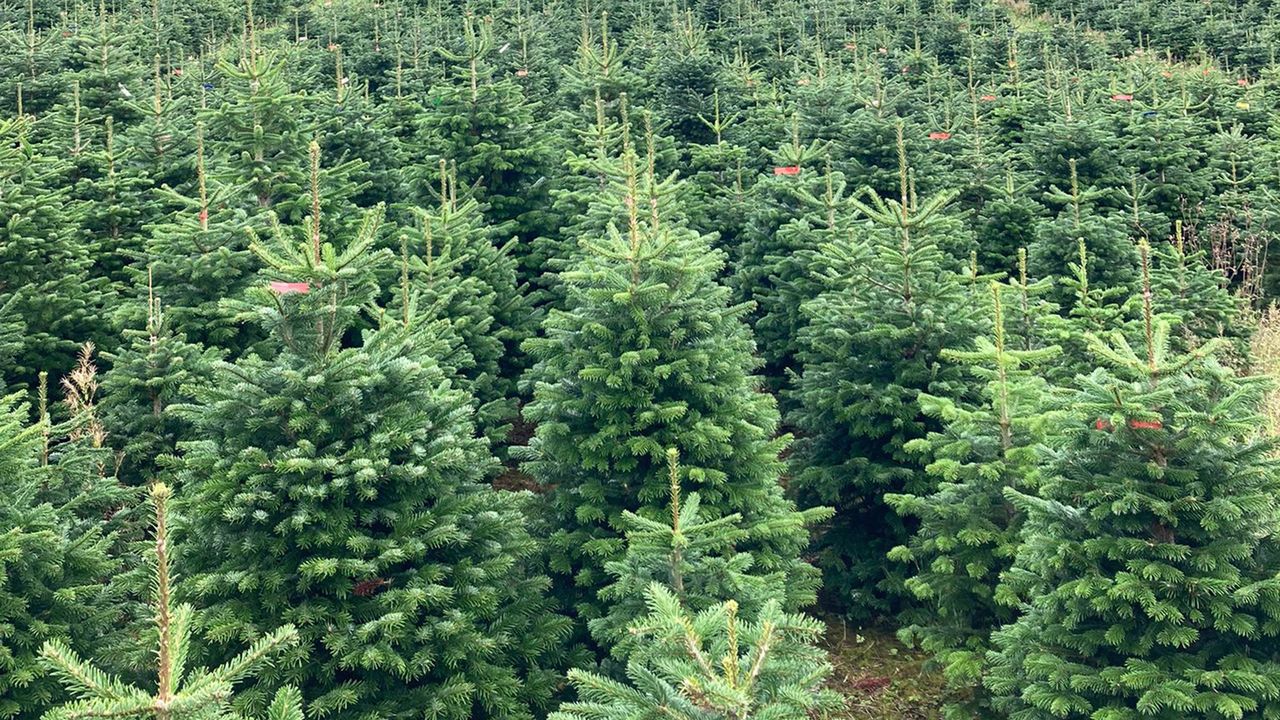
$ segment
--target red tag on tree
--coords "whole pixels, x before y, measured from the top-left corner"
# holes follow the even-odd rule
[[[1158,430],[1163,428],[1162,422],[1157,420],[1155,421],[1131,420],[1128,423],[1129,427],[1133,429],[1141,429]]]
[[[774,168],[774,174],[776,175],[795,176],[800,174],[801,168],[798,166],[782,166]]]
[[[1249,81],[1245,78],[1241,78],[1237,80],[1237,84],[1242,87],[1248,87]]]
[[[1111,425],[1109,421],[1104,419],[1099,419],[1095,421],[1094,426],[1096,430],[1105,431],[1111,430]]]
[[[305,282],[282,282],[274,281],[269,283],[270,289],[274,292],[281,295],[290,294],[304,294],[309,293],[310,287],[309,283]]]
[[[528,76],[529,72],[527,69],[519,69],[514,72],[517,77],[524,77]]]
[[[199,213],[198,218],[201,223],[207,222],[208,218],[208,209],[202,209]]]
[[[172,72],[174,76],[180,77],[182,76],[183,72],[182,68],[174,68]]]
[[[1133,95],[1129,94],[1114,94],[1110,97],[1113,101],[1126,102],[1131,102],[1133,99]]]
[[[927,136],[931,140],[948,140],[951,138],[951,134],[947,132],[932,132]]]
[[[979,97],[980,101],[989,102],[994,101],[998,98],[994,95],[986,94]]]

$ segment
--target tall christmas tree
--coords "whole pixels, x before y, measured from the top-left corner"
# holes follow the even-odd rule
[[[834,504],[837,516],[821,533],[819,545],[826,589],[836,606],[853,616],[866,616],[891,609],[890,595],[901,590],[900,566],[890,563],[884,554],[909,537],[911,525],[894,515],[882,499],[885,492],[928,493],[935,484],[904,446],[941,427],[919,407],[920,394],[961,399],[971,392],[958,364],[944,357],[943,349],[961,349],[970,342],[981,326],[957,262],[939,248],[951,229],[942,211],[953,196],[945,193],[920,202],[912,192],[900,127],[900,198],[887,201],[872,193],[869,204],[858,199],[854,205],[872,221],[864,237],[845,237],[823,245],[814,266],[824,285],[820,295],[802,307],[808,322],[800,337],[801,372],[795,383],[791,420],[802,434],[791,460],[794,473],[793,487],[802,506]]]
[[[484,482],[497,463],[473,430],[471,398],[454,388],[431,354],[442,347],[426,330],[372,305],[377,290],[374,269],[388,254],[372,252],[381,211],[370,212],[357,236],[322,242],[319,218],[256,248],[272,282],[251,290],[241,308],[270,334],[262,352],[216,368],[213,383],[187,412],[201,440],[185,444],[188,532],[200,541],[187,543],[184,556],[192,592],[210,607],[201,631],[216,648],[256,636],[264,626],[284,620],[296,624],[302,643],[240,696],[245,708],[265,705],[269,689],[285,683],[298,685],[312,712],[342,718],[379,717],[524,718],[551,699],[556,677],[546,664],[567,626],[543,597],[548,581],[527,569],[537,546],[524,529],[520,497],[491,490]],[[377,327],[357,334],[354,329],[370,309]]]
[[[790,578],[788,603],[803,604],[812,595],[815,577],[799,557],[806,543],[804,520],[781,495],[779,454],[787,438],[773,438],[779,418],[772,397],[757,391],[752,339],[742,320],[745,307],[729,305],[728,292],[716,279],[723,266],[723,255],[710,249],[710,240],[666,216],[661,183],[628,146],[624,151],[626,228],[611,227],[603,237],[582,238],[582,251],[561,278],[568,292],[564,309],[552,309],[543,325],[544,335],[525,344],[536,363],[526,376],[534,394],[523,415],[538,426],[524,467],[546,487],[553,530],[548,544],[555,571],[569,576],[568,597],[585,620],[601,615],[595,593],[606,583],[605,562],[620,557],[624,546],[618,529],[624,510],[652,519],[665,512],[669,489],[661,471],[668,447],[676,449],[685,463],[687,488],[698,492],[709,519],[739,512],[753,537],[742,549],[754,553],[758,572],[785,572]]]
[[[905,450],[923,453],[929,460],[926,471],[939,480],[937,490],[923,495],[889,494],[884,499],[901,515],[918,518],[919,525],[908,542],[891,550],[891,558],[909,564],[915,573],[905,583],[923,604],[905,615],[902,637],[935,655],[951,682],[960,688],[978,687],[991,631],[1015,618],[1013,610],[995,601],[1001,574],[1010,567],[1020,541],[1022,516],[1003,495],[1006,487],[1032,493],[1037,483],[1043,442],[1052,434],[1055,393],[1040,377],[1040,368],[1060,351],[1056,346],[1025,351],[1012,347],[1006,334],[1001,285],[993,284],[993,338],[978,338],[977,350],[944,352],[950,360],[965,365],[975,377],[986,382],[980,403],[972,406],[945,397],[919,396],[924,412],[941,420],[946,429],[907,444]],[[981,714],[985,707],[977,701],[956,704],[949,713],[956,718]]]

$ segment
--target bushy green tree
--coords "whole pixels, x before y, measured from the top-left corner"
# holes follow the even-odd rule
[[[1016,349],[1006,336],[1001,286],[993,283],[993,338],[979,337],[975,351],[943,351],[949,360],[962,364],[984,385],[980,402],[973,405],[922,393],[918,401],[926,414],[940,419],[946,429],[908,443],[905,449],[927,457],[926,471],[939,481],[935,491],[922,495],[888,494],[884,500],[901,515],[917,518],[919,524],[908,542],[891,550],[891,558],[909,564],[913,573],[905,585],[923,604],[904,615],[901,637],[933,654],[953,685],[966,689],[979,686],[991,632],[1015,618],[1014,610],[996,601],[996,589],[1003,572],[1009,568],[1019,546],[1022,516],[1003,495],[1006,487],[1034,493],[1041,464],[1042,444],[1057,431],[1051,413],[1058,395],[1041,377],[1042,367],[1060,351],[1056,346],[1028,350]],[[991,711],[978,698],[949,707],[949,716],[960,718]]]
[[[601,590],[600,596],[608,608],[605,616],[589,621],[592,636],[616,658],[623,660],[632,655],[643,640],[629,633],[632,623],[647,612],[646,594],[654,582],[668,586],[685,609],[696,613],[723,602],[726,597],[738,598],[748,612],[755,613],[768,600],[785,601],[787,580],[785,573],[753,574],[753,556],[736,549],[751,540],[751,528],[743,527],[740,515],[734,514],[712,519],[704,519],[698,492],[683,496],[683,469],[679,466],[678,454],[673,448],[667,454],[670,489],[669,518],[650,519],[625,510],[621,522],[628,547],[623,558],[606,563],[605,569],[615,581]]]
[[[534,396],[523,416],[538,425],[524,467],[550,490],[546,496],[552,528],[548,545],[555,571],[567,575],[566,592],[585,620],[601,615],[595,594],[607,581],[604,565],[624,552],[619,526],[624,510],[652,519],[665,511],[669,489],[661,474],[667,448],[677,449],[685,465],[687,489],[698,492],[709,520],[738,512],[747,526],[770,527],[741,548],[754,554],[757,572],[785,572],[791,579],[787,602],[802,605],[812,596],[815,578],[798,556],[805,546],[804,518],[782,496],[778,455],[788,440],[774,437],[779,417],[772,397],[758,392],[752,339],[742,320],[745,308],[728,303],[728,290],[717,282],[724,256],[711,249],[709,239],[664,216],[654,175],[637,170],[634,150],[624,153],[628,222],[622,230],[612,225],[603,237],[584,238],[578,258],[560,278],[568,292],[564,309],[552,309],[543,324],[543,336],[525,343],[536,363],[526,375]]]
[[[161,467],[161,457],[173,455],[180,440],[187,439],[190,429],[187,423],[174,415],[170,407],[192,400],[193,386],[208,379],[212,365],[219,357],[218,351],[187,342],[182,334],[174,332],[167,324],[161,300],[151,295],[145,328],[124,330],[126,342],[118,352],[102,354],[112,367],[102,381],[103,399],[101,405],[102,420],[110,445],[120,453],[120,474],[123,481],[132,485],[143,485],[152,481]]]
[[[970,396],[970,387],[958,364],[945,358],[942,350],[966,348],[981,326],[958,263],[939,248],[950,228],[942,210],[953,196],[947,192],[919,203],[910,195],[906,162],[901,167],[901,199],[887,201],[872,193],[868,204],[858,199],[854,205],[871,220],[862,236],[843,237],[822,245],[814,266],[823,283],[820,294],[801,306],[808,322],[800,336],[800,375],[795,380],[789,419],[802,435],[791,458],[792,486],[801,506],[835,505],[834,520],[820,530],[818,545],[826,592],[835,606],[852,616],[866,617],[889,610],[901,600],[901,568],[884,554],[907,539],[913,527],[884,504],[885,493],[927,494],[936,485],[905,445],[942,428],[919,408],[920,394],[959,399]]]
[[[212,384],[188,411],[199,439],[185,445],[187,542],[184,555],[191,593],[209,606],[201,630],[216,649],[257,635],[265,625],[286,621],[297,626],[302,643],[240,696],[245,708],[265,706],[270,687],[296,683],[313,712],[336,717],[412,717],[423,713],[442,718],[526,718],[551,699],[556,675],[547,665],[568,626],[544,598],[547,580],[530,568],[538,547],[525,530],[520,497],[491,489],[485,482],[496,463],[485,442],[474,434],[471,401],[431,356],[441,346],[427,331],[375,308],[375,265],[387,255],[372,252],[380,211],[369,212],[357,236],[323,243],[317,222],[308,222],[298,239],[287,231],[272,244],[257,246],[272,285],[252,289],[242,309],[270,333],[262,352],[216,368]],[[376,327],[356,333],[356,323],[372,308]]]
[[[48,464],[47,438],[57,432],[43,416],[37,423],[29,422],[30,410],[17,393],[0,399],[0,540],[0,672],[0,718],[36,718],[62,696],[55,681],[41,673],[37,659],[41,644],[54,638],[81,651],[99,650],[102,636],[115,619],[114,603],[104,582],[120,565],[111,554],[113,535],[101,522],[87,522],[86,514],[116,500],[110,489],[96,482],[75,483],[71,492],[64,492],[60,482],[71,479]]]
[[[103,286],[90,275],[95,258],[76,230],[80,219],[67,204],[68,190],[58,177],[64,163],[43,154],[29,141],[30,121],[26,118],[0,121],[0,217],[6,218],[0,225],[0,293],[5,294],[8,311],[23,321],[27,332],[14,364],[1,369],[7,382],[31,386],[41,370],[58,375],[71,369],[78,344],[93,338],[103,299]]]
[[[1255,379],[1237,378],[1213,360],[1215,341],[1183,354],[1171,352],[1169,326],[1155,317],[1149,300],[1145,304],[1141,339],[1133,344],[1119,331],[1105,341],[1093,335],[1093,348],[1105,366],[1085,378],[1067,406],[1062,436],[1035,495],[1007,489],[1010,500],[1026,514],[1022,547],[1009,577],[1007,600],[1021,598],[1020,618],[997,633],[987,683],[1001,712],[1017,718],[1260,718],[1279,711],[1276,689],[1280,684],[1275,637],[1280,628],[1280,598],[1271,530],[1277,521],[1278,475],[1270,441],[1258,436],[1261,383]]]

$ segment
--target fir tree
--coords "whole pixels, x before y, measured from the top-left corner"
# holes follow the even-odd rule
[[[1143,306],[1141,341],[1133,344],[1120,332],[1105,340],[1091,335],[1092,348],[1107,366],[1090,374],[1067,407],[1068,424],[1035,496],[1007,489],[1011,501],[1027,514],[1023,545],[1009,577],[1008,599],[1022,598],[1020,618],[996,634],[988,684],[1001,711],[1015,718],[1084,717],[1222,718],[1263,717],[1276,712],[1280,667],[1274,651],[1280,608],[1271,531],[1277,521],[1277,475],[1271,442],[1257,436],[1260,382],[1236,377],[1213,361],[1216,341],[1184,354],[1169,352],[1170,326],[1156,317],[1149,299]]]
[[[676,452],[673,448],[667,454],[670,489],[670,515],[666,520],[649,519],[625,510],[621,521],[628,549],[621,559],[606,563],[606,570],[615,581],[601,590],[600,597],[609,607],[605,616],[591,620],[589,624],[593,637],[616,658],[624,660],[636,651],[639,640],[628,632],[632,622],[646,613],[646,593],[654,582],[668,586],[684,608],[696,613],[722,603],[724,597],[740,598],[748,612],[755,613],[768,600],[786,600],[786,576],[780,573],[765,577],[752,573],[753,559],[749,553],[738,552],[736,547],[750,540],[750,530],[741,526],[741,515],[735,514],[713,519],[703,518],[698,492],[682,497],[683,472]]]
[[[516,380],[524,364],[519,345],[534,333],[537,319],[526,298],[525,287],[519,284],[517,262],[513,255],[514,239],[500,246],[493,241],[477,200],[457,197],[457,184],[446,175],[441,184],[439,205],[433,209],[411,208],[419,229],[412,243],[405,237],[405,281],[422,312],[448,323],[461,346],[451,363],[463,379],[464,389],[474,396],[478,410],[477,422],[485,435],[497,442],[504,440],[511,419],[516,415]]]
[[[161,300],[152,294],[149,298],[146,328],[125,330],[126,344],[119,352],[102,354],[112,367],[103,380],[102,418],[111,444],[121,455],[121,476],[126,483],[139,486],[150,482],[160,469],[161,457],[174,455],[178,441],[188,438],[189,426],[169,411],[170,406],[190,401],[193,385],[207,379],[219,353],[187,342],[183,335],[174,332],[167,324]]]
[[[5,380],[30,387],[41,370],[59,374],[70,369],[78,344],[92,338],[102,299],[102,285],[89,276],[94,257],[75,232],[79,220],[67,203],[67,187],[58,185],[62,163],[41,154],[29,141],[29,120],[22,118],[0,121],[0,216],[6,219],[0,226],[0,293],[6,296],[8,310],[23,322],[27,331],[15,365],[3,368]]]
[[[0,400],[0,528],[0,629],[0,718],[34,718],[61,697],[55,681],[41,673],[36,657],[42,644],[54,638],[81,651],[98,649],[105,630],[115,621],[114,603],[104,582],[120,566],[111,553],[113,534],[99,522],[86,522],[82,513],[102,503],[104,487],[90,483],[75,486],[73,493],[63,493],[59,485],[64,476],[48,465],[47,437],[56,432],[43,417],[37,424],[28,423],[29,409],[16,393]]]
[[[928,456],[927,472],[938,479],[938,489],[925,495],[887,494],[884,500],[902,515],[918,518],[919,524],[909,542],[891,550],[890,558],[910,564],[916,573],[905,581],[908,589],[924,602],[922,608],[906,614],[900,634],[907,643],[916,643],[935,656],[952,684],[965,688],[979,685],[990,632],[1014,618],[1013,610],[996,602],[995,591],[1002,573],[1008,569],[1019,545],[1022,516],[1003,495],[1006,487],[1032,493],[1037,484],[1042,444],[1054,431],[1051,413],[1057,394],[1039,376],[1039,368],[1060,351],[1056,346],[1025,351],[1011,347],[1006,333],[1000,285],[993,284],[994,338],[979,338],[973,351],[943,351],[947,359],[967,366],[972,374],[986,383],[980,405],[970,406],[945,397],[919,396],[924,413],[941,419],[946,429],[907,444],[905,450]],[[985,708],[980,703],[964,703],[948,710],[953,717],[971,717]]]
[[[527,718],[553,694],[554,674],[545,666],[567,627],[543,598],[547,580],[527,570],[537,546],[524,529],[520,497],[495,491],[483,483],[496,464],[483,440],[475,437],[470,397],[454,387],[431,355],[441,347],[425,330],[376,309],[374,271],[386,253],[372,253],[380,212],[372,211],[356,237],[323,243],[318,220],[308,222],[296,242],[286,229],[272,245],[257,248],[274,286],[252,289],[241,310],[270,333],[264,352],[216,367],[213,381],[188,411],[199,440],[184,445],[190,537],[186,552],[192,593],[209,604],[202,632],[216,646],[255,636],[265,624],[286,620],[297,625],[302,643],[240,698],[245,708],[265,705],[267,689],[286,683],[297,684],[315,713],[337,717],[408,717],[424,713],[443,718]],[[353,330],[369,308],[379,325],[357,335]]]
[[[754,555],[759,573],[784,572],[790,577],[789,604],[805,604],[814,589],[811,569],[797,559],[805,544],[804,519],[781,495],[778,455],[788,438],[773,438],[779,418],[772,397],[757,391],[751,334],[741,320],[746,308],[728,304],[728,291],[716,282],[724,257],[711,249],[709,239],[664,216],[658,183],[651,170],[640,173],[634,149],[624,150],[628,222],[624,231],[611,226],[603,238],[584,239],[579,257],[561,279],[569,291],[564,310],[553,309],[543,324],[544,335],[525,344],[536,363],[526,376],[534,394],[523,414],[538,426],[524,467],[546,487],[553,528],[548,545],[555,571],[570,576],[569,597],[585,620],[601,615],[594,596],[606,581],[604,563],[620,557],[624,547],[617,529],[624,510],[652,519],[664,511],[669,490],[660,473],[668,447],[678,450],[686,465],[689,488],[698,492],[709,520],[738,512],[747,526],[760,528],[743,548]]]
[[[434,84],[427,98],[434,111],[421,115],[419,122],[422,146],[431,154],[456,164],[458,178],[464,185],[479,184],[478,199],[485,203],[495,223],[515,222],[514,230],[527,237],[548,225],[538,219],[546,197],[545,175],[550,167],[550,149],[545,142],[546,134],[535,124],[534,105],[525,100],[521,86],[508,76],[495,80],[488,58],[494,44],[491,18],[474,19],[469,12],[464,18],[464,47],[460,53],[438,50],[455,65],[453,82]]]
[[[1069,184],[1066,190],[1054,185],[1046,195],[1046,201],[1061,207],[1057,219],[1039,226],[1036,241],[1029,247],[1032,272],[1039,277],[1066,277],[1070,263],[1076,256],[1079,240],[1084,239],[1089,255],[1089,280],[1103,287],[1131,289],[1136,278],[1137,260],[1136,245],[1130,238],[1122,217],[1108,211],[1100,202],[1110,194],[1109,190],[1083,186],[1078,171],[1079,166],[1075,158],[1068,160]],[[1062,296],[1059,304],[1068,305],[1071,298]]]
[[[143,262],[137,264],[145,270],[149,290],[164,300],[168,327],[193,342],[224,348],[233,356],[239,355],[259,338],[254,329],[235,322],[234,311],[223,301],[237,298],[249,285],[258,266],[257,260],[249,250],[249,237],[245,229],[249,218],[237,200],[245,188],[239,184],[228,185],[210,176],[206,169],[206,155],[203,126],[196,126],[195,186],[184,192],[167,187],[160,188],[161,199],[174,208],[164,220],[153,225],[144,244]],[[120,309],[115,321],[122,327],[139,327],[150,321],[146,314],[148,307],[144,302],[130,302]]]
[[[172,493],[166,484],[158,483],[149,490],[156,512],[154,562],[156,687],[153,692],[125,684],[118,678],[82,660],[76,651],[61,640],[47,641],[41,649],[42,664],[77,698],[44,713],[46,720],[69,720],[73,718],[150,718],[154,720],[215,720],[234,716],[229,711],[233,687],[272,661],[282,650],[297,642],[297,630],[287,625],[256,640],[247,650],[214,670],[188,667],[192,653],[192,629],[196,621],[194,608],[187,604],[175,605],[173,580],[169,566],[167,503]],[[267,720],[303,720],[300,696],[295,688],[281,688],[263,717]]]
[[[920,410],[919,394],[960,399],[969,396],[969,388],[957,364],[942,356],[943,349],[962,349],[978,331],[975,309],[955,262],[938,247],[947,234],[948,224],[939,214],[954,195],[945,193],[919,203],[911,193],[900,131],[900,199],[887,201],[871,193],[870,204],[855,200],[855,207],[871,219],[865,238],[841,238],[823,245],[814,266],[823,284],[820,295],[801,306],[808,322],[800,337],[801,374],[794,381],[792,421],[802,434],[791,460],[795,475],[792,485],[802,506],[834,504],[836,519],[821,531],[819,541],[826,591],[844,612],[863,617],[890,609],[892,595],[900,590],[900,567],[890,564],[884,554],[907,538],[912,528],[883,503],[885,492],[926,493],[935,485],[904,446],[940,427]]]
[[[691,616],[672,591],[655,582],[646,593],[649,611],[631,630],[649,645],[628,663],[626,683],[576,668],[568,674],[580,700],[566,704],[550,716],[550,720],[617,720],[640,717],[666,717],[681,720],[744,720],[749,717],[794,720],[827,717],[842,707],[839,695],[823,686],[831,670],[824,653],[813,645],[822,634],[822,625],[807,617],[784,613],[776,600],[768,602],[754,619],[739,619],[737,603],[731,600]]]

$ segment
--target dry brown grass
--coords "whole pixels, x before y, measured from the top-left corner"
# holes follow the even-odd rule
[[[1250,350],[1250,369],[1252,373],[1269,377],[1278,385],[1268,393],[1264,406],[1269,432],[1273,435],[1280,435],[1280,308],[1273,304],[1258,314],[1257,328],[1253,337]]]

